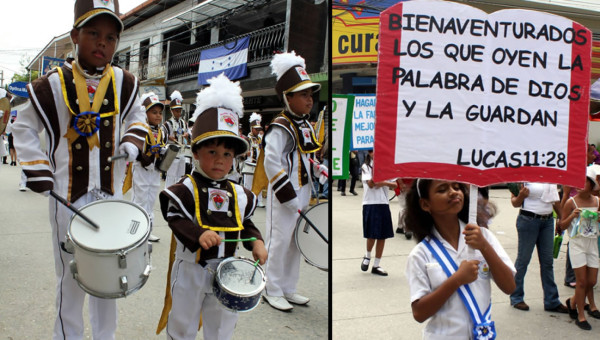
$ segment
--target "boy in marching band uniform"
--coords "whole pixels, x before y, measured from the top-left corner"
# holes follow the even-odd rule
[[[165,182],[165,187],[168,187],[178,181],[181,177],[185,175],[185,158],[183,155],[183,149],[188,143],[189,134],[188,131],[189,129],[184,119],[181,117],[182,113],[182,105],[183,97],[179,91],[173,91],[170,96],[171,100],[169,106],[172,113],[172,117],[164,123],[168,133],[168,140],[177,144],[182,148],[179,154],[173,162],[167,172]]]
[[[153,209],[160,187],[160,179],[161,173],[156,164],[166,144],[167,134],[162,124],[162,113],[164,109],[164,105],[155,93],[151,92],[141,96],[142,105],[146,111],[147,121],[150,128],[145,140],[145,148],[140,157],[140,161],[132,163],[132,182],[133,188],[132,201],[145,209],[149,216],[152,229],[154,217]],[[151,234],[148,241],[155,242],[159,241],[159,237]],[[126,188],[124,188],[123,192],[127,192]]]
[[[135,160],[143,146],[147,128],[145,123],[146,117],[138,97],[138,80],[130,73],[110,64],[117,46],[123,25],[118,16],[119,11],[118,1],[76,0],[74,7],[75,17],[73,29],[70,34],[74,48],[75,59],[68,59],[62,67],[55,69],[27,86],[31,102],[20,114],[13,128],[17,150],[27,179],[27,187],[36,192],[47,194],[52,190],[72,202],[76,208],[94,201],[112,198],[118,199],[122,197],[122,186],[126,163],[122,161],[111,163],[109,157],[119,153],[128,153],[128,161]],[[57,316],[54,331],[54,339],[82,339],[84,330],[82,310],[86,294],[73,278],[68,267],[74,256],[61,249],[72,214],[70,210],[58,203],[54,198],[50,198],[50,216],[57,282],[56,291]],[[117,313],[116,300],[89,296],[89,305],[93,339],[113,339],[117,324]],[[46,129],[47,154],[41,151],[38,133]]]
[[[293,234],[300,210],[308,206],[311,195],[311,176],[320,177],[321,181],[325,180],[326,166],[310,164],[309,158],[314,158],[314,153],[321,149],[314,130],[307,120],[313,105],[313,94],[320,90],[320,85],[311,81],[305,69],[305,60],[292,52],[275,55],[271,63],[273,73],[277,75],[276,93],[285,105],[284,111],[274,118],[265,134],[264,171],[268,179],[266,231],[267,248],[269,253],[269,260],[266,266],[267,283],[264,297],[271,306],[280,310],[290,310],[294,307],[289,302],[300,305],[309,303],[309,298],[296,293],[301,255],[299,250],[293,241]]]
[[[250,117],[249,121],[251,130],[247,135],[250,145],[250,149],[246,156],[242,169],[243,183],[244,187],[251,189],[252,187],[253,179],[257,161],[260,153],[262,140],[262,136],[260,133],[262,130],[261,122],[262,118],[260,114],[253,112]],[[263,201],[262,192],[257,195],[258,199],[257,207],[266,207]]]
[[[221,305],[212,291],[214,271],[222,260],[235,255],[237,242],[222,242],[223,239],[232,239],[256,237],[256,241],[243,242],[244,247],[252,251],[254,259],[263,264],[267,258],[267,253],[260,233],[251,220],[256,204],[256,198],[249,190],[228,180],[227,176],[231,172],[234,158],[248,151],[248,143],[239,133],[238,122],[243,113],[240,83],[233,83],[222,74],[207,81],[211,85],[198,94],[192,132],[192,151],[195,159],[193,172],[174,185],[167,188],[160,194],[161,210],[174,234],[176,243],[175,259],[171,267],[170,285],[158,332],[166,325],[168,339],[195,339],[201,317],[204,339],[231,339],[239,314],[226,309]]]

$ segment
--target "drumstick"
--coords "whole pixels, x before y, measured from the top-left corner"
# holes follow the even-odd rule
[[[127,152],[122,154],[116,154],[108,158],[108,161],[111,162],[112,162],[119,159],[123,158],[127,158],[128,156]]]
[[[249,281],[250,284],[252,282],[258,267],[258,264],[260,260],[256,260],[255,264],[254,262],[255,271],[254,269],[253,274]]]
[[[321,164],[311,158],[309,158],[309,161],[314,164],[320,165]],[[328,178],[328,173],[325,171],[323,171],[322,174],[326,177]]]
[[[252,238],[240,239],[221,239],[221,242],[240,242],[251,241],[255,241],[258,239],[255,237],[250,237]]]
[[[52,190],[51,189],[50,194],[50,195],[60,202],[84,220],[93,227],[98,230],[99,226],[82,213],[76,208],[72,206],[72,203],[68,201],[56,193]]]
[[[308,224],[312,227],[319,236],[328,244],[328,240],[325,237],[313,223],[308,218],[299,208],[298,211],[298,212],[302,218],[304,218]]]

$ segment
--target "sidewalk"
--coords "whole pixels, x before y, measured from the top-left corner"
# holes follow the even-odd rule
[[[332,211],[333,229],[333,290],[332,329],[333,339],[421,339],[423,329],[426,323],[420,324],[413,319],[410,304],[409,288],[404,274],[407,256],[416,243],[400,234],[387,240],[381,265],[389,274],[387,278],[360,271],[361,260],[364,255],[366,242],[362,235],[362,188],[357,188],[358,196],[340,196],[333,185]],[[499,339],[598,339],[600,335],[600,320],[587,317],[593,329],[589,331],[580,330],[566,314],[551,313],[544,311],[538,258],[534,251],[525,280],[525,300],[530,306],[529,312],[520,311],[510,306],[509,298],[492,283],[493,317]],[[498,205],[499,214],[492,222],[490,228],[502,244],[514,263],[517,253],[517,236],[515,224],[518,210],[510,205],[510,194],[507,189],[491,189],[489,199]],[[558,287],[560,299],[563,304],[575,291],[563,285],[566,248],[564,243],[560,254],[554,263],[555,280]],[[399,207],[397,197],[390,202],[394,224],[397,223]],[[595,300],[600,301],[599,286],[595,288]]]
[[[50,339],[55,318],[55,283],[54,264],[48,216],[48,198],[30,191],[19,192],[20,168],[1,164],[0,169],[0,219],[0,340]],[[298,292],[311,298],[309,306],[297,306],[289,313],[275,310],[262,300],[255,310],[245,313],[241,313],[233,339],[291,339],[295,340],[316,339],[326,339],[328,335],[328,273],[309,265],[302,260]],[[172,233],[160,213],[157,199],[154,211],[156,224],[152,233],[161,238],[160,242],[153,244],[152,263],[153,269],[147,282],[140,290],[127,297],[118,300],[119,320],[116,339],[139,340],[166,339],[165,331],[155,336],[156,328],[163,306],[168,259],[169,241]],[[257,208],[253,220],[264,235],[265,221],[265,208]],[[85,339],[91,339],[91,329],[87,318],[87,301],[84,307]],[[251,259],[251,254],[242,248],[239,254]],[[196,338],[203,339],[201,331]]]

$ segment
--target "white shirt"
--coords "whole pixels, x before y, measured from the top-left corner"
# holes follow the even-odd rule
[[[545,202],[542,198],[545,191],[553,190],[557,191],[556,184],[534,183],[523,183],[529,190],[529,196],[524,199],[521,209],[532,212],[539,215],[546,215],[552,213],[553,209],[552,202]],[[557,193],[556,197],[559,195]]]
[[[473,322],[458,292],[454,292],[438,311],[429,320],[423,332],[423,339],[434,340],[457,340],[472,339]],[[448,278],[440,265],[428,248],[422,243],[418,243],[411,251],[407,260],[406,275],[409,284],[411,303],[434,291]],[[478,280],[468,284],[482,313],[486,311],[489,305],[491,296],[491,272],[483,256],[479,250],[469,249],[462,234],[466,224],[460,221],[460,231],[461,235],[459,239],[458,250],[454,249],[448,242],[444,240],[434,227],[433,234],[438,238],[458,267],[462,261],[474,259],[480,261]],[[516,270],[510,258],[492,232],[485,228],[481,228],[481,232],[502,260],[511,270],[514,276]],[[492,310],[492,322],[494,319],[493,308]]]
[[[363,205],[382,204],[389,204],[388,195],[388,187],[376,187],[370,188],[366,181],[372,180],[372,170],[373,162],[371,162],[371,166],[369,167],[365,164],[362,165],[362,175],[361,177],[363,185]]]

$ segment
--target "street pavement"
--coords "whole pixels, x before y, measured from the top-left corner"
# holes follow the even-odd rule
[[[358,196],[341,196],[332,185],[333,234],[332,283],[333,287],[332,306],[332,339],[420,339],[426,323],[420,324],[412,316],[409,289],[405,274],[407,256],[416,243],[400,234],[386,241],[381,266],[390,274],[385,278],[360,270],[360,264],[366,248],[366,242],[362,235],[362,188],[357,189]],[[600,320],[586,316],[592,327],[591,331],[580,330],[567,314],[552,313],[544,311],[538,258],[534,252],[525,280],[525,301],[530,307],[530,311],[521,311],[511,307],[508,296],[504,294],[493,284],[492,297],[493,304],[492,317],[495,323],[499,339],[600,339]],[[499,213],[489,226],[514,262],[517,254],[517,234],[515,224],[518,210],[510,205],[510,194],[507,189],[491,189],[489,199],[499,207]],[[567,242],[563,242],[559,256],[554,263],[555,278],[562,303],[573,294],[574,290],[563,285]],[[397,223],[399,207],[397,197],[390,202],[394,224]],[[596,301],[600,301],[599,287],[594,289]]]
[[[55,318],[55,274],[48,216],[48,198],[30,191],[19,192],[20,167],[1,164],[0,172],[0,340],[50,339]],[[311,298],[308,306],[296,306],[292,312],[282,312],[274,309],[262,300],[257,308],[249,312],[241,313],[233,339],[291,339],[295,340],[314,339],[327,339],[329,328],[328,273],[301,261],[301,265],[298,292]],[[165,331],[156,336],[156,328],[163,306],[171,231],[162,217],[157,200],[154,208],[155,222],[153,233],[161,238],[160,242],[153,244],[152,263],[153,268],[147,283],[138,291],[127,297],[118,300],[119,318],[116,338],[131,340],[166,339]],[[264,235],[265,221],[265,209],[257,208],[253,220]],[[91,339],[91,331],[88,318],[87,301],[84,307],[85,339]],[[241,247],[240,255],[251,258],[251,254]],[[196,339],[203,339],[201,330]]]

